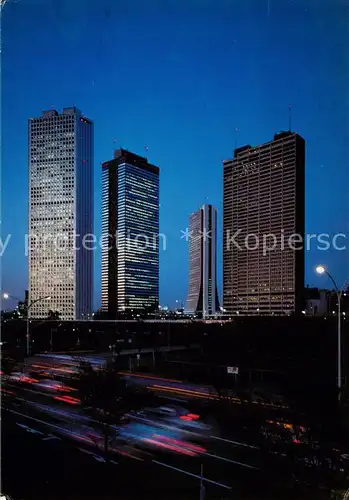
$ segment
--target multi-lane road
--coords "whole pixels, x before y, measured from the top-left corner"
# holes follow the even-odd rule
[[[111,462],[120,462],[120,456],[128,460],[152,462],[155,467],[171,469],[179,474],[186,474],[200,475],[201,463],[204,463],[204,481],[230,492],[231,484],[228,473],[234,466],[238,471],[244,470],[257,474],[262,465],[258,451],[249,445],[238,441],[229,440],[212,434],[210,427],[205,434],[181,426],[180,430],[170,419],[157,419],[147,412],[131,415],[131,421],[118,429],[122,436],[125,430],[125,439],[116,438],[109,448]],[[6,394],[11,400],[3,414],[8,414],[15,423],[19,430],[26,432],[46,441],[69,441],[83,452],[88,453],[97,461],[103,461],[103,436],[98,431],[98,423],[81,411],[73,395],[63,402],[65,396],[50,390],[35,388],[24,381],[7,384],[5,390],[13,394]],[[148,439],[147,430],[158,437],[156,441]]]
[[[6,434],[6,445],[3,449],[3,461],[17,450],[17,443],[31,442],[31,448],[17,452],[29,455],[28,461],[46,458],[52,465],[52,475],[61,466],[59,457],[68,453],[72,468],[80,469],[88,460],[89,468],[97,467],[98,471],[102,468],[109,477],[122,476],[122,484],[127,492],[127,477],[131,478],[129,488],[135,487],[133,479],[136,470],[142,478],[146,470],[147,487],[162,489],[179,487],[186,491],[194,491],[197,496],[201,484],[205,485],[207,498],[229,498],[249,494],[248,498],[272,498],[270,490],[263,497],[268,482],[276,487],[287,484],[289,460],[285,456],[285,463],[280,466],[281,457],[266,457],[256,445],[239,439],[220,435],[219,430],[213,425],[201,420],[200,415],[191,413],[190,403],[182,395],[172,408],[173,396],[172,388],[177,391],[179,382],[163,379],[154,380],[151,376],[140,378],[147,387],[156,385],[167,389],[160,396],[172,399],[164,405],[173,412],[167,415],[166,410],[150,409],[146,411],[129,414],[122,425],[112,429],[107,461],[103,452],[104,438],[99,425],[80,405],[77,393],[69,384],[69,378],[64,384],[60,381],[43,381],[28,372],[21,376],[13,376],[3,388],[3,430]],[[36,476],[40,478],[42,465],[38,465]],[[186,387],[184,391],[199,391]],[[281,470],[286,474],[281,477]],[[144,491],[145,485],[139,488]]]

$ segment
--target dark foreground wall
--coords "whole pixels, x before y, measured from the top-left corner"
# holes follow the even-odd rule
[[[255,386],[259,382],[274,384],[276,392],[279,385],[290,388],[305,387],[312,393],[324,398],[336,391],[337,350],[337,328],[336,319],[308,318],[277,318],[257,317],[239,319],[229,323],[209,322],[146,322],[142,321],[126,322],[104,322],[100,321],[80,322],[47,321],[31,323],[31,337],[33,341],[33,350],[37,352],[50,350],[52,341],[53,351],[80,349],[90,349],[100,352],[108,350],[110,345],[115,345],[116,349],[154,347],[155,351],[158,346],[199,344],[201,348],[194,352],[183,353],[173,356],[175,361],[187,362],[190,370],[200,372],[200,366],[205,368],[202,373],[216,374],[220,377],[226,374],[228,366],[238,366],[240,383],[244,385],[252,380]],[[2,340],[6,342],[5,347],[17,353],[25,353],[25,340],[26,326],[25,321],[8,321],[2,324]],[[347,375],[348,323],[346,320],[343,324],[343,378]]]

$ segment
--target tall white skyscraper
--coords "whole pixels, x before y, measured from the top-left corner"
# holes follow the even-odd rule
[[[36,318],[46,318],[49,310],[58,312],[63,320],[86,319],[92,312],[93,276],[93,250],[92,237],[87,235],[93,233],[93,123],[82,115],[76,107],[63,108],[62,115],[55,110],[45,111],[41,117],[29,119],[29,227],[28,250],[30,316]],[[49,300],[43,299],[50,296]]]
[[[189,313],[198,313],[204,316],[215,314],[219,309],[216,262],[217,254],[217,209],[210,205],[204,204],[201,209],[190,216],[189,229],[189,286],[186,310]]]

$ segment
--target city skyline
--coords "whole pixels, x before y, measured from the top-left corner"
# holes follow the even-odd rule
[[[160,252],[160,302],[174,305],[176,299],[184,301],[186,296],[188,268],[187,258],[188,246],[181,236],[193,205],[199,206],[206,197],[222,214],[221,161],[231,156],[234,147],[244,144],[261,144],[288,125],[288,105],[292,103],[292,128],[307,140],[306,231],[310,233],[348,232],[346,145],[348,141],[348,103],[343,79],[335,77],[346,55],[341,43],[345,36],[343,11],[338,4],[330,8],[309,6],[306,13],[301,2],[272,3],[270,11],[256,2],[230,7],[223,1],[213,6],[198,7],[191,4],[166,12],[151,5],[130,10],[126,4],[115,8],[107,2],[84,10],[63,3],[58,20],[44,3],[28,1],[5,5],[2,32],[4,41],[3,60],[3,90],[2,237],[11,234],[11,239],[2,259],[2,288],[14,296],[22,296],[27,286],[27,259],[24,253],[24,236],[27,226],[27,119],[52,106],[58,109],[73,103],[93,118],[95,125],[95,231],[100,227],[101,207],[100,163],[107,160],[112,150],[121,145],[141,155],[146,144],[153,162],[162,168],[161,190],[160,231],[167,234],[167,250]],[[327,264],[339,282],[344,281],[348,274],[346,251],[321,252],[313,249],[306,253],[306,283],[322,286],[329,284],[315,276],[314,267],[319,261]],[[94,309],[100,306],[100,251],[95,252],[94,276],[95,280]],[[125,28],[131,20],[143,41],[142,48]],[[222,242],[219,235],[218,248],[219,291],[221,290]],[[99,34],[97,47],[84,35],[86,28]],[[111,71],[109,64],[116,52],[120,71]],[[35,83],[32,77],[32,67],[42,67],[45,60],[45,71],[36,73]],[[24,83],[30,99],[21,95],[20,88]],[[294,38],[294,22],[300,26],[298,38]],[[32,19],[29,38],[27,20],[29,12]],[[116,41],[114,27],[117,19],[119,28]],[[271,65],[270,50],[276,63]],[[143,75],[142,86],[136,77]],[[285,26],[286,15],[291,22]],[[330,56],[335,49],[336,59]],[[46,58],[46,49],[52,57]]]

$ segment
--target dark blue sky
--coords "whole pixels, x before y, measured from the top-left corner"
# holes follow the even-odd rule
[[[176,299],[185,300],[187,289],[188,249],[180,231],[188,226],[188,215],[207,200],[218,208],[220,220],[222,213],[222,160],[231,157],[234,146],[234,128],[238,128],[237,145],[262,143],[271,140],[274,132],[288,127],[288,104],[292,103],[292,128],[307,140],[306,176],[306,230],[312,233],[348,232],[348,194],[349,104],[348,51],[349,9],[346,0],[134,0],[8,0],[2,19],[2,179],[1,192],[2,214],[2,237],[13,234],[2,260],[3,289],[20,296],[27,285],[27,262],[24,252],[24,235],[27,231],[28,190],[27,143],[27,120],[46,109],[77,105],[95,124],[95,232],[100,235],[100,163],[111,158],[115,147],[120,146],[144,155],[144,144],[149,145],[148,159],[161,167],[160,193],[161,197],[160,230],[167,236],[167,249],[160,254],[160,302],[172,305]],[[348,251],[318,251],[314,248],[306,256],[307,284],[328,285],[325,279],[314,276],[313,266],[320,261],[329,266],[336,278],[342,281],[349,275]],[[100,305],[100,252],[95,255],[95,307]]]

